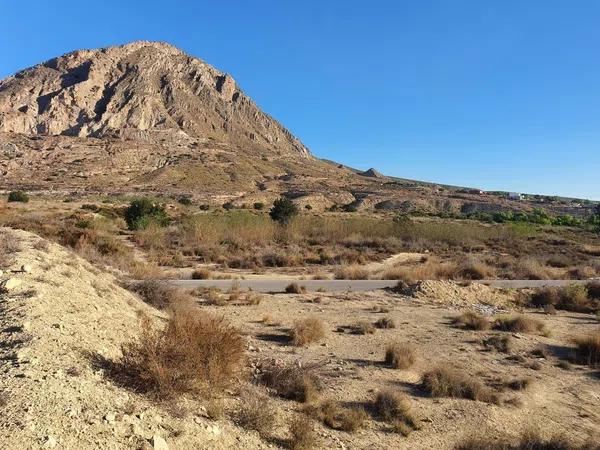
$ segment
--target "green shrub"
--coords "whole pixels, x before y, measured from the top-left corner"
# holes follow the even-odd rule
[[[28,194],[22,191],[13,191],[9,193],[8,198],[8,202],[19,202],[26,203],[30,200]]]
[[[145,229],[152,223],[161,226],[166,226],[170,222],[163,205],[154,202],[150,199],[146,198],[141,198],[132,201],[129,206],[125,211],[125,219],[129,229],[134,230]]]
[[[185,196],[178,198],[178,202],[183,205],[188,206],[192,204],[192,201],[190,197]]]
[[[282,198],[275,201],[269,213],[270,217],[274,220],[286,226],[298,213],[298,208],[290,199],[286,198]]]
[[[255,202],[253,205],[254,209],[257,210],[262,210],[264,207],[264,203],[260,202]]]

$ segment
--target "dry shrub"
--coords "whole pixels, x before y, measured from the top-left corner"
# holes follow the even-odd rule
[[[250,291],[248,291],[243,297],[240,302],[245,305],[251,305],[255,306],[260,304],[263,299],[263,296],[257,293]]]
[[[253,390],[245,394],[242,398],[242,403],[240,408],[236,415],[236,420],[239,425],[248,430],[255,430],[262,436],[267,436],[274,428],[277,422],[278,411],[266,395]]]
[[[585,280],[595,277],[597,275],[597,271],[594,267],[588,266],[579,266],[569,270],[570,277],[574,279]]]
[[[286,287],[285,290],[286,293],[301,294],[306,293],[306,287],[302,286],[295,282],[293,282]]]
[[[139,295],[145,303],[149,304],[158,309],[165,309],[191,303],[191,298],[188,294],[181,290],[169,285],[165,282],[161,282],[153,280],[147,280],[141,282],[135,283],[129,286],[130,290]]]
[[[382,329],[392,329],[396,327],[395,323],[393,319],[388,317],[384,317],[379,319],[374,323],[375,327]]]
[[[391,309],[386,306],[376,305],[372,307],[372,311],[375,313],[389,313]]]
[[[369,334],[373,334],[375,331],[375,327],[372,323],[365,321],[360,321],[351,326],[351,328],[353,333],[362,335]]]
[[[532,381],[530,378],[516,378],[509,381],[504,384],[507,388],[518,391],[525,390],[531,385]]]
[[[388,390],[378,392],[374,402],[374,408],[378,415],[384,420],[393,424],[395,431],[404,435],[408,434],[413,430],[419,428],[419,422],[412,410],[409,399],[403,392]]]
[[[367,424],[368,416],[363,408],[344,407],[334,400],[326,400],[319,405],[313,406],[309,406],[306,410],[311,416],[319,420],[332,429],[349,432],[353,432],[362,428]]]
[[[313,427],[311,419],[304,415],[294,415],[290,420],[288,426],[291,437],[289,444],[290,450],[311,450],[317,447],[317,435]]]
[[[498,396],[489,388],[473,377],[469,374],[452,368],[440,366],[431,370],[423,375],[421,387],[434,397],[452,397],[461,398],[492,403],[498,403]]]
[[[496,317],[493,324],[493,328],[497,330],[520,333],[537,334],[545,334],[546,332],[545,326],[543,322],[537,319],[524,316],[525,315],[514,315],[512,316],[506,315]]]
[[[228,304],[228,298],[222,294],[219,290],[214,288],[211,288],[204,291],[201,295],[205,300],[207,304],[217,306],[224,306]]]
[[[533,292],[530,297],[530,305],[536,307],[547,308],[551,306],[559,309],[577,312],[589,313],[594,311],[600,306],[600,302],[594,300],[589,293],[589,287],[581,284],[571,284],[563,287],[549,287],[541,288]]]
[[[575,353],[576,360],[580,363],[589,365],[593,367],[600,365],[600,331],[597,331],[586,336],[579,337],[575,339],[576,348]]]
[[[132,260],[125,269],[133,279],[138,280],[155,280],[164,276],[159,266],[153,263],[146,263]]]
[[[416,359],[416,350],[411,344],[398,342],[387,344],[384,361],[388,365],[395,369],[406,369],[412,366]]]
[[[261,382],[276,392],[280,397],[301,402],[313,402],[319,397],[319,386],[318,379],[314,371],[314,367],[308,367],[297,364],[290,364],[282,366],[274,364],[263,367]]]
[[[513,267],[512,278],[515,279],[521,279],[542,280],[547,279],[551,277],[548,271],[538,260],[531,258],[523,258],[519,259]]]
[[[219,398],[212,398],[206,403],[205,407],[206,413],[209,418],[213,420],[218,420],[224,417],[225,413],[225,406],[223,400]]]
[[[546,264],[551,267],[558,268],[565,268],[571,265],[571,260],[567,257],[563,255],[554,255],[547,259]]]
[[[489,329],[491,326],[490,320],[486,317],[474,311],[468,311],[463,312],[460,316],[453,319],[452,323],[456,326],[464,329],[473,330],[478,330],[480,331]]]
[[[239,332],[220,318],[189,308],[178,308],[173,311],[165,327],[153,327],[147,318],[142,321],[141,335],[137,339],[122,346],[122,358],[115,369],[115,375],[119,381],[137,391],[164,398],[173,397],[182,393],[209,387],[213,389],[225,386],[233,380],[243,368],[245,356],[245,344]]]
[[[462,279],[473,280],[478,280],[495,277],[495,273],[493,269],[485,263],[481,261],[474,258],[470,258],[459,265],[456,271],[456,276]]]
[[[323,322],[320,318],[313,317],[302,319],[295,322],[290,336],[293,344],[297,346],[303,346],[319,341],[325,337],[325,327]]]
[[[575,442],[571,439],[564,436],[558,435],[548,438],[543,437],[536,431],[529,430],[523,433],[519,438],[515,439],[511,437],[502,437],[499,439],[495,437],[474,437],[465,439],[454,447],[455,450],[600,450],[600,445],[592,442],[582,443]]]
[[[212,275],[211,271],[205,268],[197,268],[192,272],[191,277],[192,279],[197,280],[202,280],[209,279],[213,276]]]
[[[596,300],[600,300],[600,281],[595,281],[587,283],[587,289],[589,298]]]
[[[370,275],[367,269],[359,265],[342,265],[335,269],[334,275],[336,279],[349,280],[358,280],[369,279]]]
[[[507,353],[511,351],[512,343],[512,337],[505,335],[501,335],[493,335],[488,337],[482,341],[483,346],[488,350],[495,350],[500,352]]]

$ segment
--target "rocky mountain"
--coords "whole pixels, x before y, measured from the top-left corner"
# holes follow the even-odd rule
[[[84,137],[116,137],[153,140],[165,139],[172,140],[183,136],[224,142],[287,154],[297,154],[308,157],[309,153],[305,146],[275,120],[261,111],[253,101],[244,94],[232,77],[168,44],[140,41],[121,46],[92,50],[75,51],[22,71],[0,82],[0,132],[10,132],[43,135],[64,135]]]
[[[0,190],[22,189],[55,195],[118,194],[188,196],[199,202],[215,204],[251,205],[255,202],[267,203],[282,195],[292,198],[303,208],[319,212],[339,206],[349,210],[364,209],[381,211],[458,214],[462,212],[525,210],[538,206],[584,216],[591,210],[577,206],[509,201],[501,194],[481,195],[453,187],[384,176],[375,169],[363,171],[314,157],[304,145],[277,121],[259,109],[230,76],[168,44],[140,41],[121,46],[72,52],[19,72],[0,82]]]

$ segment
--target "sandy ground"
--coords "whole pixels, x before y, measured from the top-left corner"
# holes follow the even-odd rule
[[[392,387],[408,394],[423,427],[406,438],[388,431],[387,425],[372,417],[366,429],[351,433],[332,430],[315,421],[320,448],[373,449],[449,449],[465,435],[487,433],[490,437],[506,433],[515,435],[527,428],[539,428],[545,435],[560,431],[578,438],[597,438],[600,431],[600,383],[596,373],[581,365],[568,370],[556,366],[575,335],[598,329],[598,322],[593,316],[561,312],[553,317],[527,312],[545,321],[551,336],[513,334],[514,354],[524,356],[523,363],[508,359],[508,354],[484,351],[480,340],[492,332],[463,331],[450,326],[450,319],[468,306],[487,312],[498,312],[504,303],[480,305],[477,300],[456,302],[430,296],[446,293],[428,291],[414,298],[385,292],[342,294],[264,295],[259,306],[200,306],[222,315],[239,327],[248,340],[248,355],[252,364],[272,359],[305,364],[317,363],[323,386],[322,397],[368,408],[378,390]],[[3,403],[0,419],[0,440],[3,448],[50,448],[83,449],[159,448],[163,438],[169,449],[284,448],[288,434],[285,422],[302,408],[299,403],[273,398],[279,417],[267,439],[237,427],[229,418],[212,421],[206,417],[204,398],[182,398],[175,409],[154,403],[114,385],[96,362],[99,357],[118,358],[120,345],[137,334],[140,311],[162,321],[164,316],[146,305],[134,295],[120,287],[115,277],[100,271],[58,245],[43,242],[36,236],[22,231],[0,230],[0,238],[12,240],[18,248],[4,279],[19,279],[19,286],[0,296],[0,373],[0,391]],[[519,398],[518,405],[494,405],[462,399],[432,399],[418,387],[423,372],[436,364],[453,365],[486,382],[525,376],[534,381],[526,391],[502,393],[504,400]],[[295,319],[315,315],[324,321],[328,333],[323,341],[306,347],[292,347],[286,337]],[[396,340],[408,341],[418,348],[419,359],[409,370],[394,370],[381,364],[386,343]],[[339,329],[363,319],[372,322],[383,316],[392,317],[397,327],[363,336]],[[246,389],[247,381],[242,380],[225,395],[226,411],[234,411],[239,404],[239,391]],[[540,344],[550,346],[548,358],[533,357],[528,353]],[[389,313],[373,313],[373,306],[389,308]],[[266,325],[260,321],[268,313],[275,325]],[[17,272],[23,264],[31,265],[31,272]],[[538,371],[529,367],[535,360],[541,365]]]

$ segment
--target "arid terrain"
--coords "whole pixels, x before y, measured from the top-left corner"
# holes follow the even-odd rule
[[[282,125],[260,110],[229,75],[167,44],[141,41],[118,47],[72,52],[20,72],[0,82],[0,448],[129,449],[314,449],[599,450],[600,434],[600,206],[591,200],[532,195],[518,196],[388,177],[373,169],[364,172],[316,157]],[[392,288],[362,292],[306,291],[305,280],[392,280]],[[490,280],[562,280],[559,287],[500,289],[483,284]],[[279,292],[262,293],[240,289],[236,280],[285,280],[290,284]],[[171,280],[232,280],[232,288],[176,288]]]

